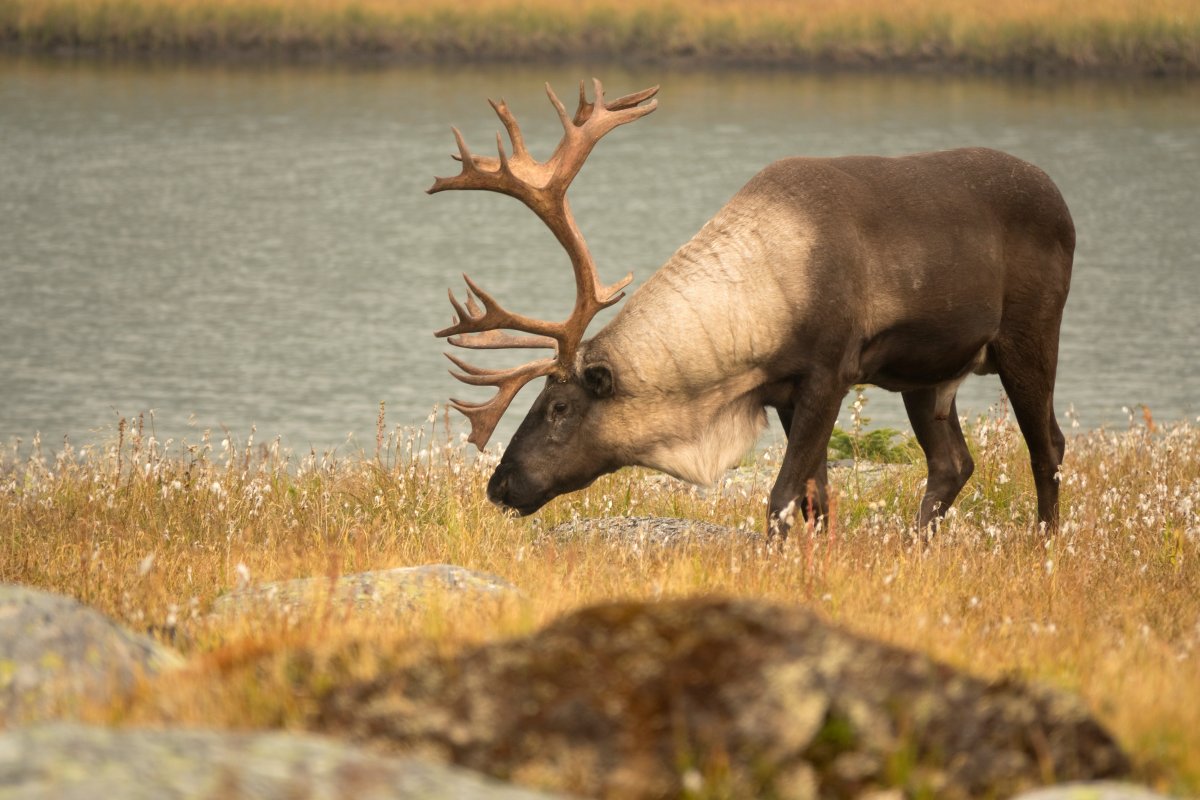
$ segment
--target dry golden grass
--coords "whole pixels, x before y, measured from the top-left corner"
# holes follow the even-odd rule
[[[691,60],[700,62],[787,65],[850,65],[938,63],[957,67],[1014,70],[1037,68],[1195,73],[1200,67],[1200,3],[1196,0],[996,0],[855,0],[788,2],[784,0],[703,0],[691,4],[668,0],[585,0],[569,4],[553,0],[484,0],[466,5],[446,0],[9,0],[0,4],[0,38],[31,47],[80,47],[123,52],[182,52],[223,54],[232,51],[380,56],[401,59],[490,59],[523,60],[593,57],[630,61]]]
[[[529,632],[564,612],[602,600],[716,594],[803,604],[860,633],[926,652],[978,674],[1038,679],[1080,693],[1135,758],[1142,778],[1163,789],[1196,794],[1200,781],[1200,428],[1132,422],[1128,430],[1089,432],[1071,437],[1063,475],[1063,527],[1048,542],[1035,530],[1033,492],[1020,435],[1005,417],[979,419],[969,430],[978,468],[947,524],[929,543],[915,538],[909,528],[920,497],[923,465],[898,465],[878,480],[846,473],[836,478],[840,497],[832,530],[797,534],[780,550],[733,539],[676,551],[590,541],[538,545],[538,533],[576,516],[665,515],[760,529],[776,451],[759,455],[760,478],[705,493],[636,469],[622,471],[525,519],[507,519],[488,504],[483,492],[492,459],[470,460],[459,439],[448,440],[439,421],[422,430],[380,432],[378,453],[346,458],[283,454],[275,445],[205,439],[196,445],[156,442],[135,426],[106,448],[0,459],[0,579],[74,595],[138,629],[175,629],[175,643],[192,659],[189,673],[149,687],[133,704],[97,711],[110,722],[164,720],[245,727],[298,725],[310,710],[313,693],[348,674],[370,675],[423,648],[450,650]],[[337,607],[319,608],[297,623],[262,615],[221,622],[206,617],[215,598],[242,583],[446,562],[499,574],[519,586],[527,600],[474,613],[443,607],[392,619],[357,616]]]

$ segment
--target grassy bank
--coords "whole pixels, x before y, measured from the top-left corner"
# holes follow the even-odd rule
[[[707,0],[695,4],[663,0],[586,0],[572,5],[551,0],[483,0],[470,4],[439,0],[0,0],[0,37],[10,49],[197,56],[219,58],[247,56],[422,61],[480,61],[597,60],[642,63],[838,68],[925,68],[1015,73],[1064,72],[1135,74],[1200,74],[1200,0],[965,0],[864,0],[860,2],[784,2],[780,0]]]
[[[28,584],[76,596],[138,629],[165,631],[195,664],[188,677],[173,676],[129,706],[97,711],[109,722],[167,720],[245,727],[292,725],[309,711],[295,681],[317,688],[338,679],[324,670],[352,648],[357,671],[369,674],[420,640],[446,650],[532,631],[565,612],[602,600],[717,594],[806,605],[855,631],[925,652],[981,675],[1038,679],[1079,693],[1134,757],[1143,780],[1185,794],[1200,790],[1200,430],[1186,425],[1083,434],[1071,440],[1063,473],[1064,530],[1049,544],[1033,529],[1033,492],[1019,432],[1005,419],[974,424],[969,435],[978,468],[945,529],[926,545],[907,532],[920,498],[923,466],[899,464],[879,477],[841,473],[833,478],[840,497],[831,531],[794,536],[780,552],[730,539],[675,552],[592,540],[538,544],[539,533],[574,516],[666,515],[760,529],[777,453],[768,452],[723,490],[704,493],[644,471],[624,470],[523,520],[503,517],[483,497],[490,460],[469,461],[460,441],[447,441],[439,423],[423,431],[379,431],[378,453],[346,458],[283,454],[273,445],[217,439],[186,445],[157,443],[135,424],[108,448],[17,457],[11,452],[0,461],[0,581]],[[521,587],[529,602],[502,612],[365,619],[327,608],[293,623],[267,617],[215,622],[206,614],[216,597],[241,584],[446,561],[499,574]],[[287,653],[312,652],[312,673],[297,677]]]

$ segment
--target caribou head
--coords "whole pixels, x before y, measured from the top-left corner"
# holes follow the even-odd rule
[[[564,135],[548,161],[538,162],[528,152],[519,126],[505,103],[489,101],[510,137],[512,155],[507,154],[501,134],[497,133],[497,158],[472,155],[458,129],[453,129],[463,170],[456,177],[436,179],[428,193],[454,189],[481,189],[509,195],[523,202],[545,223],[568,254],[576,280],[576,301],[569,318],[560,322],[535,319],[505,310],[494,298],[464,274],[468,290],[464,304],[449,292],[456,317],[452,325],[435,333],[457,347],[480,349],[513,348],[548,348],[555,355],[506,370],[481,369],[447,353],[460,372],[453,373],[457,379],[474,386],[495,386],[499,391],[482,404],[451,399],[451,405],[469,418],[472,430],[468,440],[482,450],[517,392],[528,382],[544,376],[547,383],[518,430],[490,482],[487,493],[493,502],[524,514],[532,513],[557,495],[585,487],[601,475],[623,466],[617,442],[607,453],[603,431],[589,429],[600,420],[591,407],[613,395],[613,375],[606,364],[581,364],[579,354],[587,326],[599,311],[620,301],[633,273],[610,285],[604,285],[567,201],[566,191],[597,142],[611,130],[655,111],[657,86],[605,103],[601,81],[594,80],[594,101],[589,101],[581,81],[578,106],[572,118],[548,84],[547,93],[561,121]],[[578,443],[587,441],[590,446],[582,451]]]

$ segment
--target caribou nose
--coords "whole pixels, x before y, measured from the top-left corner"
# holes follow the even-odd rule
[[[488,499],[495,504],[504,507],[508,507],[507,499],[509,488],[509,477],[511,473],[511,469],[507,465],[501,464],[496,470],[488,483],[487,492]]]
[[[487,494],[490,501],[510,513],[523,516],[535,512],[545,503],[547,498],[530,491],[527,480],[517,465],[501,463],[496,469],[488,483]]]

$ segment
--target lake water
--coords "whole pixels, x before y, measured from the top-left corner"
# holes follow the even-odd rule
[[[588,67],[416,69],[152,67],[0,60],[0,444],[39,433],[47,443],[111,438],[118,418],[152,410],[158,437],[197,440],[205,429],[274,438],[295,449],[372,448],[379,403],[387,405],[388,424],[420,424],[447,396],[477,396],[447,375],[443,343],[430,335],[450,319],[445,292],[465,270],[514,310],[560,319],[571,306],[574,285],[559,246],[529,211],[512,199],[485,193],[424,194],[435,174],[455,174],[449,124],[457,124],[478,152],[490,152],[498,125],[484,98],[504,96],[519,118],[535,155],[544,158],[559,138],[558,122],[540,87],[549,79],[566,99]],[[968,78],[634,72],[604,68],[610,97],[661,82],[659,111],[605,138],[577,180],[571,195],[577,218],[607,281],[632,270],[639,284],[760,168],[788,155],[893,154],[968,145],[996,146],[1039,164],[1058,182],[1075,216],[1079,243],[1062,336],[1057,407],[1066,428],[1071,405],[1083,427],[1127,424],[1123,406],[1148,405],[1160,421],[1196,417],[1200,402],[1200,84],[1089,82],[1030,83]],[[983,413],[1001,397],[997,379],[976,377],[961,388],[960,412]],[[877,423],[906,428],[899,397],[871,389],[868,413]],[[535,393],[532,385],[518,397],[495,438],[506,441]]]

